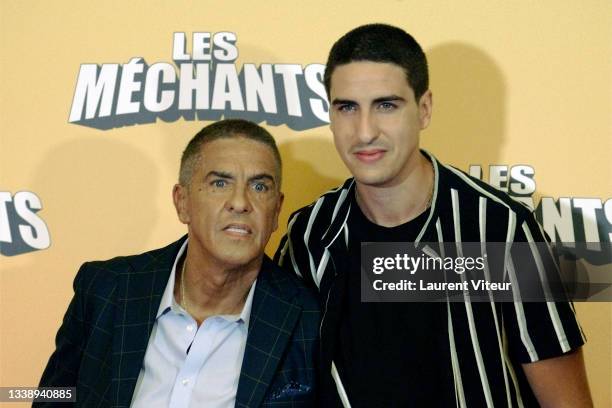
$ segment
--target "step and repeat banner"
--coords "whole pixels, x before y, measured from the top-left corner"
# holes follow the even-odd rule
[[[72,282],[79,266],[85,261],[143,252],[172,242],[187,232],[176,216],[170,193],[177,179],[180,155],[187,141],[207,123],[226,117],[246,118],[264,125],[278,141],[284,163],[283,187],[286,196],[279,229],[268,244],[267,253],[272,255],[284,231],[289,214],[349,177],[333,146],[323,77],[327,52],[334,41],[351,28],[370,22],[385,22],[402,27],[419,41],[428,55],[434,104],[432,124],[422,135],[422,145],[437,157],[506,192],[531,207],[552,240],[587,246],[578,265],[590,281],[607,281],[599,252],[612,241],[612,95],[611,28],[612,7],[605,1],[570,2],[438,1],[419,3],[398,0],[377,3],[358,1],[285,3],[188,1],[166,2],[8,1],[0,2],[1,53],[0,86],[0,386],[35,386],[53,348],[53,339],[72,294]],[[604,302],[576,303],[577,312],[588,340],[585,350],[587,369],[596,406],[612,405],[612,305]]]

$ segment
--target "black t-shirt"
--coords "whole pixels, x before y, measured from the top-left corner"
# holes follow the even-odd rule
[[[350,239],[349,246],[349,274],[343,279],[346,285],[343,308],[341,313],[334,359],[352,407],[398,407],[445,406],[452,401],[443,401],[448,396],[454,395],[451,364],[449,359],[446,303],[361,303],[360,256],[361,242],[413,242],[426,222],[429,210],[403,225],[389,228],[380,226],[369,221],[362,212],[353,195],[349,219]]]

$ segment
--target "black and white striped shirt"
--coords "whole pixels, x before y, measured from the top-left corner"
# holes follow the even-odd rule
[[[523,302],[519,293],[514,293],[515,302],[499,303],[446,302],[446,331],[440,334],[447,337],[448,346],[435,357],[452,366],[452,387],[457,407],[506,407],[538,406],[520,364],[559,356],[582,345],[584,338],[571,303],[557,302]],[[275,258],[280,265],[300,276],[320,292],[323,308],[323,319],[321,323],[321,361],[323,372],[332,374],[322,378],[322,406],[351,406],[349,396],[335,366],[333,351],[336,339],[340,305],[342,301],[341,277],[348,272],[348,246],[351,227],[348,222],[351,205],[350,195],[355,193],[354,179],[349,179],[340,187],[326,193],[312,204],[297,211],[290,217],[287,234],[281,242]],[[423,242],[523,242],[534,243],[546,241],[545,235],[529,209],[505,194],[455,168],[440,163],[431,155],[423,151],[433,164],[435,176],[432,204],[428,217],[416,240],[416,245]],[[539,251],[535,245],[530,256],[514,259],[510,256],[504,268],[511,278],[521,274],[521,265],[532,264],[531,272],[542,265],[549,265],[547,251]]]

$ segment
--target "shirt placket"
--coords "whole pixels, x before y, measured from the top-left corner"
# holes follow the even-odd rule
[[[169,407],[176,408],[188,408],[195,383],[197,379],[197,375],[206,357],[200,353],[188,353],[190,348],[198,339],[199,332],[196,321],[190,316],[182,314],[184,321],[182,325],[183,337],[186,341],[183,345],[184,352],[186,353],[185,359],[180,367],[173,386],[169,404]],[[211,340],[205,337],[201,341]],[[210,347],[206,347],[205,350],[210,350]]]

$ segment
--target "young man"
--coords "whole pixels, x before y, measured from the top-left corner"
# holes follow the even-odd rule
[[[56,339],[56,348],[41,379],[41,386],[76,386],[76,406],[151,407],[215,407],[314,406],[316,378],[315,371],[318,348],[319,307],[313,294],[297,279],[282,272],[264,254],[265,245],[275,228],[283,199],[281,191],[281,159],[273,138],[265,129],[244,120],[225,120],[205,127],[189,143],[182,156],[179,183],[174,187],[173,196],[179,220],[187,225],[188,235],[164,248],[138,255],[83,264],[75,280],[75,294]]]
[[[360,242],[484,242],[537,242],[546,240],[529,210],[504,194],[454,168],[441,163],[432,155],[419,149],[419,133],[431,123],[432,105],[426,58],[419,44],[400,28],[375,24],[358,27],[338,40],[330,51],[324,80],[330,102],[331,128],[338,153],[354,177],[291,216],[287,233],[275,257],[279,263],[319,289],[323,307],[321,337],[323,373],[332,374],[323,377],[322,406],[367,407],[442,406],[476,407],[527,406],[579,407],[591,405],[580,347],[584,340],[570,303],[479,303],[465,302],[415,303],[362,303],[360,296]],[[524,261],[535,265],[539,253]]]

